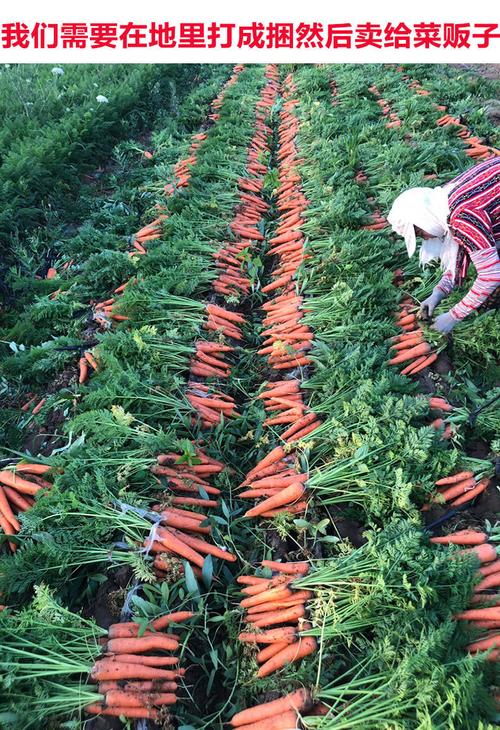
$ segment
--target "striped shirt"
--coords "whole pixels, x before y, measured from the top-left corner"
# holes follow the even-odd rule
[[[459,247],[454,282],[451,272],[446,272],[437,287],[446,297],[456,285],[460,285],[466,275],[470,262],[473,262],[477,272],[477,277],[472,287],[465,297],[450,310],[451,315],[460,320],[479,307],[495,290],[500,284],[500,261],[497,249],[500,245],[500,158],[494,157],[474,166],[458,176],[447,185],[450,211],[448,221],[452,235]]]

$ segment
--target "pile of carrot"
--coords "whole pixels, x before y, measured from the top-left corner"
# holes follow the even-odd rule
[[[465,124],[462,123],[459,117],[454,117],[447,112],[437,120],[436,124],[441,127],[455,126],[457,129],[457,134],[468,148],[464,153],[475,160],[481,160],[500,155],[500,150],[490,146],[483,144],[482,140],[472,134]]]
[[[190,372],[192,376],[205,378],[209,377],[228,378],[231,371],[231,365],[226,362],[225,355],[234,351],[234,347],[224,344],[202,340],[198,340],[195,344],[195,353],[190,364]]]
[[[378,88],[374,83],[369,87],[369,91],[377,98],[377,104],[380,106],[383,116],[388,117],[389,121],[385,123],[387,128],[401,127],[402,122],[396,113],[392,111],[389,102],[383,98]]]
[[[252,645],[259,644],[266,645],[256,654],[256,660],[260,666],[257,674],[259,678],[265,677],[315,652],[317,648],[316,639],[308,636],[301,636],[300,632],[311,628],[306,619],[306,603],[312,596],[311,591],[294,589],[292,583],[299,576],[305,575],[309,568],[308,562],[292,563],[282,563],[271,561],[263,561],[261,566],[270,568],[276,574],[271,579],[254,576],[239,576],[237,580],[243,586],[242,591],[244,597],[239,604],[245,611],[245,621],[251,626],[252,631],[242,632],[239,636],[239,640]]]
[[[462,471],[450,476],[442,478],[436,481],[437,493],[428,504],[424,505],[423,511],[427,511],[434,504],[440,504],[445,503],[455,507],[468,503],[485,491],[490,483],[490,479],[486,477],[477,481],[472,471]]]
[[[162,708],[174,705],[177,700],[176,693],[178,686],[177,680],[185,675],[185,670],[178,667],[179,659],[174,653],[178,651],[180,639],[179,635],[166,632],[171,623],[180,624],[193,617],[193,613],[186,611],[165,615],[151,622],[151,628],[147,628],[143,634],[139,637],[139,625],[134,622],[125,622],[111,625],[102,648],[102,657],[96,661],[90,673],[91,680],[97,683],[99,694],[103,695],[103,700],[85,707],[86,713],[134,719],[158,719]]]
[[[43,478],[52,467],[43,464],[19,463],[11,470],[3,469],[0,473],[0,528],[5,535],[15,535],[22,529],[18,519],[20,513],[28,510],[34,503],[34,499],[38,491],[51,488],[52,484]],[[18,546],[13,542],[9,542],[9,547],[14,553]]]
[[[297,727],[299,716],[310,710],[313,704],[312,693],[306,689],[299,689],[273,701],[259,704],[235,714],[230,722],[231,726],[240,730],[291,730]]]
[[[391,338],[391,349],[397,353],[388,361],[389,365],[404,365],[401,371],[401,375],[415,375],[437,360],[438,354],[432,351],[431,345],[425,341],[423,330],[418,321],[416,314],[412,311],[413,303],[411,299],[406,298],[399,304],[400,309],[396,314],[396,324],[402,330],[401,334]]]
[[[477,574],[477,581],[469,608],[456,615],[455,619],[469,622],[470,627],[479,632],[479,636],[476,640],[469,644],[467,648],[470,653],[490,652],[487,657],[489,661],[499,662],[500,654],[500,596],[497,592],[500,585],[500,562],[497,549],[488,542],[488,534],[478,530],[467,529],[457,531],[446,536],[430,538],[430,542],[436,544],[465,546],[465,549],[458,551],[459,555],[470,555],[476,558],[480,564]]]
[[[256,398],[263,401],[266,412],[270,414],[263,422],[263,426],[268,426],[294,423],[297,419],[302,418],[308,409],[305,406],[300,388],[300,380],[294,379],[269,382],[265,384],[264,389]],[[277,411],[278,415],[271,415]]]
[[[236,409],[234,399],[230,396],[201,383],[189,380],[187,393],[187,397],[193,408],[199,417],[201,424],[204,428],[210,428],[217,425],[221,422],[223,417],[226,419],[239,415]],[[193,424],[197,420],[193,418]]]
[[[111,325],[111,320],[118,322],[128,320],[128,317],[117,313],[114,309],[117,303],[117,300],[123,293],[128,286],[137,283],[137,278],[131,278],[116,288],[113,293],[115,295],[104,301],[96,303],[94,307],[94,318],[102,328],[107,328]]]
[[[234,562],[237,558],[226,550],[209,543],[203,536],[210,534],[211,528],[202,524],[206,519],[206,514],[185,509],[187,507],[214,509],[220,505],[216,498],[221,491],[210,483],[210,479],[224,470],[225,465],[213,458],[197,447],[195,451],[196,463],[188,464],[182,461],[182,455],[174,453],[160,454],[157,458],[157,464],[151,468],[152,474],[166,479],[168,491],[163,493],[164,503],[153,506],[153,510],[162,513],[162,526],[156,532],[152,541],[145,547],[156,556],[154,562],[155,572],[159,578],[164,578],[169,569],[167,554],[188,560],[192,566],[195,573],[199,574],[203,564],[204,556],[209,554],[227,561]],[[200,490],[208,495],[208,500],[202,497]]]
[[[195,134],[191,138],[192,142],[189,148],[187,157],[178,161],[174,167],[173,181],[166,184],[163,190],[164,194],[168,197],[173,195],[177,189],[188,187],[191,176],[191,169],[196,163],[197,159],[196,155],[199,148],[208,136],[205,132],[200,132]],[[244,67],[241,65],[236,65],[233,69],[233,73],[211,104],[211,108],[212,112],[207,116],[213,123],[219,119],[219,111],[222,105],[227,89],[235,83]]]
[[[38,401],[31,411],[31,415],[37,415],[42,409],[46,402],[46,398],[42,398],[42,399]],[[20,408],[24,412],[28,412],[30,408],[37,400],[37,396],[33,396],[29,398],[29,400]]]
[[[243,491],[239,494],[240,498],[256,499],[265,498],[245,513],[245,517],[250,518],[259,516],[265,519],[269,519],[283,513],[296,514],[304,513],[307,509],[307,504],[308,495],[306,485],[309,473],[298,473],[295,468],[295,457],[293,453],[293,444],[301,441],[311,434],[320,426],[321,422],[314,413],[309,413],[298,420],[283,433],[281,437],[285,443],[274,448],[249,472],[240,487]]]
[[[432,93],[430,91],[421,86],[420,82],[417,80],[412,80],[409,84],[409,88],[415,91],[416,94],[423,96],[428,96]]]
[[[240,326],[245,322],[244,316],[236,312],[230,311],[214,304],[207,304],[206,311],[208,316],[206,321],[203,326],[207,331],[220,333],[229,338],[237,340],[241,340],[243,336]]]
[[[163,227],[163,221],[169,217],[164,213],[162,213],[150,223],[146,225],[134,234],[132,238],[132,249],[129,253],[129,257],[133,257],[139,255],[145,255],[147,252],[146,247],[149,242],[161,238]]]
[[[82,384],[88,379],[89,375],[89,367],[93,370],[98,370],[98,360],[91,351],[87,350],[79,360],[79,383]]]

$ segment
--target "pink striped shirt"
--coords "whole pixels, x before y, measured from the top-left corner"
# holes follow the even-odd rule
[[[460,320],[479,307],[495,290],[500,284],[500,261],[497,248],[500,244],[500,158],[496,157],[478,164],[458,176],[448,185],[449,191],[448,195],[450,211],[448,221],[452,234],[459,247],[454,283],[451,272],[446,272],[436,288],[446,296],[452,291],[455,285],[461,284],[472,260],[477,272],[477,277],[472,287],[465,297],[450,310],[451,315]]]

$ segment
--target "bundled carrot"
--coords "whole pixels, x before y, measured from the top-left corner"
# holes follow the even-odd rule
[[[167,633],[166,629],[173,623],[180,625],[194,615],[190,612],[178,612],[165,615],[151,622],[151,628],[146,630],[143,636],[139,637],[139,625],[133,622],[113,624],[109,627],[107,640],[104,646],[104,656],[96,661],[90,672],[90,679],[98,683],[98,689],[103,698],[101,702],[93,703],[85,707],[86,714],[99,714],[118,717],[123,716],[130,719],[158,719],[161,708],[176,704],[177,678],[184,676],[184,670],[178,667],[179,660],[175,655],[180,641],[176,635]]]
[[[245,610],[246,620],[254,629],[263,630],[259,633],[241,633],[239,639],[245,643],[266,644],[265,648],[260,650],[255,657],[260,665],[258,677],[266,676],[288,664],[294,662],[315,651],[317,642],[309,637],[301,637],[300,632],[301,628],[310,628],[305,620],[306,612],[306,603],[312,596],[311,591],[294,589],[292,583],[296,576],[304,575],[308,568],[308,563],[278,563],[270,561],[263,561],[263,567],[271,567],[276,574],[271,580],[254,576],[240,576],[237,581],[245,586],[241,591],[246,595],[239,604]]]

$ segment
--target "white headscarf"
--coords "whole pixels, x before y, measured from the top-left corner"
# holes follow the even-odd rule
[[[448,192],[446,187],[427,188],[420,187],[407,190],[400,194],[393,203],[387,219],[395,232],[404,237],[409,257],[413,256],[416,249],[416,243],[415,226],[434,237],[423,241],[420,250],[420,262],[424,265],[433,260],[439,260],[443,269],[451,272],[454,278],[458,246],[452,235],[447,222],[449,213]]]

